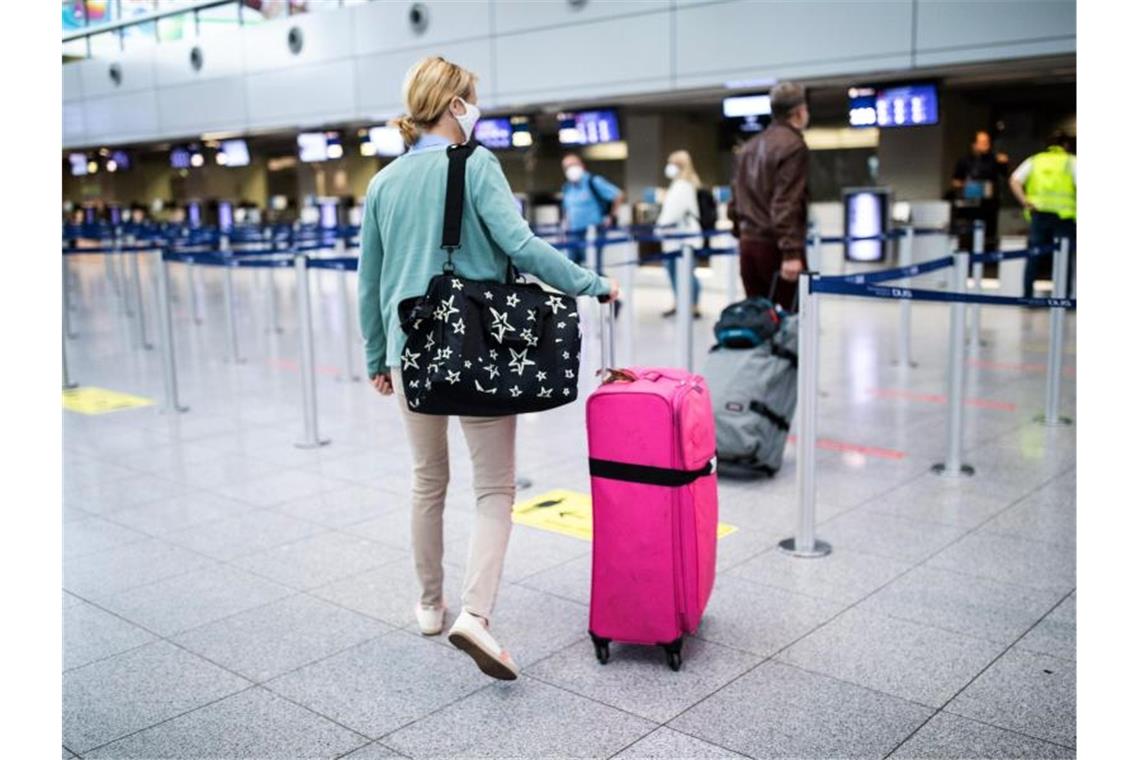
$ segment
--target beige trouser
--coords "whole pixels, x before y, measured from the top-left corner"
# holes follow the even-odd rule
[[[463,609],[489,620],[496,599],[512,524],[511,513],[516,494],[515,471],[515,446],[516,417],[459,417],[473,465],[476,515],[470,542],[462,599]],[[449,477],[448,428],[451,417],[414,413],[408,410],[399,373],[393,371],[393,385],[412,449],[413,462],[412,511],[412,540],[415,565],[422,588],[421,604],[434,606],[443,603],[443,513]]]

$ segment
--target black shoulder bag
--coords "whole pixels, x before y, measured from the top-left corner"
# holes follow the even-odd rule
[[[508,266],[504,282],[473,281],[456,275],[451,257],[459,249],[465,190],[465,164],[475,145],[455,145],[448,147],[448,169],[442,241],[447,257],[442,273],[433,277],[424,295],[403,300],[399,305],[400,324],[408,339],[399,359],[403,388],[410,411],[436,415],[500,416],[544,411],[576,400],[581,338],[576,299],[521,280],[512,262]]]

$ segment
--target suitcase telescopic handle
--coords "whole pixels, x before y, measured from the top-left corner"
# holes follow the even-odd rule
[[[615,326],[616,320],[616,302],[608,294],[598,297],[601,308],[601,355],[600,368],[602,376],[606,377],[607,371],[613,371],[616,367]]]

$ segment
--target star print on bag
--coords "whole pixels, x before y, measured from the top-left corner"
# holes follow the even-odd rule
[[[445,301],[441,301],[439,307],[436,312],[437,320],[442,321],[448,321],[452,315],[460,313],[459,311],[454,305],[454,294]]]
[[[513,308],[517,306],[519,302],[519,297],[513,292],[507,297],[506,302],[509,307]]]
[[[544,304],[550,307],[554,315],[557,316],[558,310],[567,308],[560,298],[556,295],[551,295]]]
[[[522,394],[522,391],[516,385],[509,389],[511,396],[516,398]]]
[[[434,335],[429,334],[427,340],[425,344],[425,348],[430,351],[435,345]]]
[[[513,349],[509,349],[512,356],[510,363],[510,368],[522,377],[526,366],[534,366],[535,363],[527,358],[528,349],[517,352]]]
[[[488,300],[493,300],[493,295],[494,294],[489,291],[485,291],[484,293],[484,297]]]
[[[453,334],[460,335],[465,335],[465,324],[462,319],[458,319],[452,326],[453,330]]]
[[[529,347],[534,347],[538,345],[538,340],[529,328],[523,330],[520,335],[526,342]]]
[[[417,361],[421,354],[419,353],[412,353],[410,349],[406,347],[402,358],[403,366],[403,370],[406,370],[410,367],[417,369],[420,369]]]
[[[497,387],[489,388],[483,388],[477,379],[475,385],[477,391],[488,394],[493,394],[497,392]]]
[[[552,393],[553,389],[549,388],[540,387],[538,394],[538,398],[552,398]]]
[[[460,381],[460,372],[448,370],[447,375],[446,381],[450,384],[454,384]]]
[[[495,365],[488,365],[482,368],[489,373],[489,380],[494,378],[499,375],[499,368]]]
[[[499,312],[492,307],[489,307],[493,316],[494,322],[490,329],[491,333],[501,345],[505,332],[516,332],[515,328],[508,323],[507,318],[508,316],[506,312]]]
[[[540,370],[536,372],[536,379],[541,382],[546,380],[547,376],[546,372]]]
[[[462,290],[463,286],[462,281],[456,278],[452,278],[451,283],[452,288],[456,290]]]
[[[527,321],[536,321],[536,311],[533,309],[529,309],[527,312]]]

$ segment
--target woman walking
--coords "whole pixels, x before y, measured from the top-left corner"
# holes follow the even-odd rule
[[[686,244],[696,249],[702,246],[699,206],[696,193],[701,184],[700,178],[695,169],[690,154],[682,149],[669,154],[664,172],[670,183],[662,203],[661,211],[656,221],[660,233],[673,234],[693,232],[697,233],[697,237],[680,239],[665,239],[662,244],[662,253],[674,253],[680,251]],[[677,259],[669,258],[664,261],[675,299],[677,295]],[[691,285],[693,317],[700,317],[699,303],[700,289],[694,268]],[[662,316],[673,316],[677,310],[676,305]]]
[[[437,56],[419,61],[407,74],[403,92],[406,114],[394,120],[410,150],[372,178],[365,201],[359,268],[359,307],[369,378],[381,395],[396,394],[413,454],[412,546],[421,593],[414,611],[422,634],[435,635],[442,632],[446,609],[443,594],[443,512],[449,477],[447,430],[450,418],[410,412],[406,403],[398,367],[405,340],[396,310],[401,300],[422,295],[447,256],[440,247],[448,166],[447,146],[470,141],[478,116],[475,74]],[[511,512],[515,497],[515,417],[459,417],[473,463],[476,510],[462,595],[462,608],[449,632],[449,640],[472,657],[483,672],[494,678],[514,680],[519,668],[489,630],[511,528]],[[574,264],[534,234],[518,213],[513,194],[496,157],[480,146],[467,158],[463,216],[481,222],[462,226],[461,246],[452,259],[458,277],[503,283],[509,263],[569,295],[617,296],[616,284]]]

